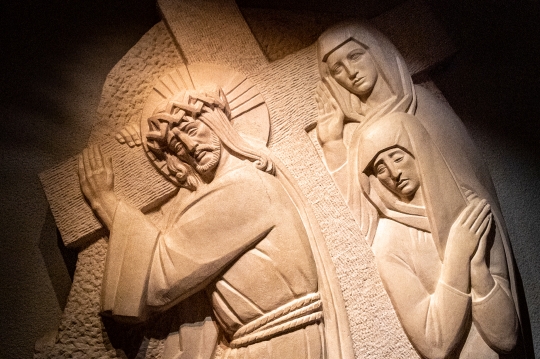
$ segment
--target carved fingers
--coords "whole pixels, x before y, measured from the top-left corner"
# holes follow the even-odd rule
[[[344,115],[337,102],[323,83],[319,82],[316,90],[315,99],[317,103],[318,112],[317,131],[318,141],[323,145],[328,142],[339,140],[341,141],[343,137],[343,129]]]
[[[91,206],[107,226],[112,223],[112,219],[118,202],[114,192],[114,175],[112,165],[112,158],[104,158],[100,146],[93,146],[90,148],[85,148],[78,160],[78,169],[81,191],[88,200]]]
[[[474,255],[471,261],[471,265],[479,265],[485,261],[486,250],[488,241],[488,236],[490,232],[493,221],[493,215],[489,214],[484,220],[481,224],[477,232],[480,232],[480,238]]]
[[[459,255],[463,258],[470,259],[477,249],[480,239],[488,235],[492,219],[490,206],[486,200],[481,200],[475,199],[463,210],[454,223],[450,231],[448,247],[455,251]]]
[[[470,269],[471,273],[471,286],[473,298],[477,300],[486,296],[489,294],[495,285],[495,281],[491,274],[486,262],[486,254],[488,250],[489,234],[491,230],[493,222],[493,215],[489,214],[484,220],[483,224],[478,230],[483,231],[475,253],[471,261],[471,265]]]
[[[486,228],[488,216],[490,213],[490,206],[484,198],[484,200],[474,201],[469,204],[465,210],[472,207],[472,210],[469,210],[470,214],[465,218],[464,223],[470,230],[480,236],[483,233],[482,228]]]
[[[116,140],[121,144],[127,143],[129,147],[132,147],[141,145],[141,140],[138,126],[130,124],[123,129],[115,135]]]
[[[476,193],[468,189],[465,189],[464,193],[469,203],[476,200],[477,201],[479,201],[480,200]]]

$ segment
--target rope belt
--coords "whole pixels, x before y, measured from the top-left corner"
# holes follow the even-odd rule
[[[313,293],[292,301],[254,320],[238,329],[232,338],[232,340],[229,344],[231,348],[236,348],[243,347],[258,342],[266,340],[270,338],[320,321],[323,317],[322,308],[322,304],[319,293]]]

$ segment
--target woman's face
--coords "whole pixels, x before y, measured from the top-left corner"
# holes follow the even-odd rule
[[[379,181],[389,190],[405,202],[410,202],[414,197],[417,191],[420,187],[420,177],[415,163],[415,159],[408,153],[399,148],[395,147],[385,151],[378,155],[375,160],[373,166],[373,171]]]
[[[362,98],[370,95],[378,79],[378,72],[372,57],[367,50],[357,43],[353,41],[348,41],[328,56],[327,60],[327,64],[331,75],[339,84],[350,92]]]

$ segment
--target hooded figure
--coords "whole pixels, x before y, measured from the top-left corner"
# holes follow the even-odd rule
[[[399,112],[415,115],[427,131],[448,162],[460,183],[465,183],[481,196],[496,204],[493,186],[487,170],[476,148],[462,123],[449,106],[433,96],[430,92],[420,86],[414,85],[403,58],[389,40],[376,30],[366,25],[355,22],[344,22],[329,29],[319,37],[317,49],[321,79],[320,91],[325,98],[318,100],[335,102],[338,108],[336,112],[342,117],[341,128],[341,138],[342,146],[338,150],[342,152],[343,163],[334,166],[334,177],[340,177],[336,181],[368,240],[372,237],[369,222],[361,212],[360,188],[351,171],[362,145],[359,139],[364,128],[390,113]],[[369,78],[371,69],[377,72],[371,82]],[[325,151],[325,158],[331,157],[331,151]],[[361,49],[361,54],[355,54],[355,50]],[[317,126],[319,132],[323,130],[323,126]]]
[[[363,145],[358,162],[364,195],[378,212],[379,219],[372,247],[383,283],[407,335],[422,356],[428,358],[456,357],[497,358],[503,357],[524,358],[524,348],[516,343],[519,336],[518,316],[511,292],[515,284],[509,276],[507,259],[498,220],[494,220],[486,201],[482,201],[472,192],[460,186],[440,153],[421,124],[411,115],[397,112],[387,115],[363,131],[362,138]]]
[[[318,39],[317,49],[321,82],[317,90],[320,118],[317,126],[318,138],[324,153],[324,159],[368,243],[372,245],[381,212],[367,198],[362,190],[362,183],[368,180],[359,165],[363,151],[364,131],[386,116],[395,113],[413,115],[429,137],[432,145],[440,154],[458,187],[465,187],[489,203],[501,238],[502,251],[505,255],[514,303],[519,308],[518,313],[525,339],[527,357],[534,357],[525,299],[503,218],[489,172],[463,124],[448,104],[435,97],[431,92],[420,86],[414,85],[403,58],[392,44],[381,33],[370,27],[357,22],[343,22],[325,31]],[[440,223],[448,227],[444,232],[448,230],[452,223]],[[435,210],[435,215],[442,212]]]

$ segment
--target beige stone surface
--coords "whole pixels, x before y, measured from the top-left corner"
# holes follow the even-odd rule
[[[275,62],[252,78],[262,90],[263,95],[269,104],[273,129],[270,148],[277,153],[298,180],[300,186],[314,205],[314,210],[326,235],[330,252],[335,261],[344,295],[352,326],[353,339],[357,353],[360,357],[372,355],[376,353],[398,357],[407,357],[411,351],[410,345],[402,332],[387,298],[385,296],[375,271],[371,251],[362,241],[352,219],[338,196],[328,202],[330,196],[321,201],[319,194],[322,188],[326,193],[335,191],[332,182],[324,175],[325,171],[305,130],[308,125],[316,116],[313,95],[314,84],[317,79],[317,70],[313,46],[282,60]],[[96,143],[97,133],[102,133],[104,137],[128,121],[134,115],[134,111],[127,109],[128,116],[118,116],[122,113],[116,107],[114,113],[108,117],[114,120],[108,123],[102,120],[97,126],[89,143]],[[178,40],[182,49],[182,44],[187,47],[185,53],[192,54],[198,60],[204,59],[215,60],[215,47],[211,41],[220,41],[215,34],[202,32],[202,38],[211,42],[208,46],[209,52],[189,50],[193,43],[189,38]],[[234,46],[221,48],[228,65],[239,68],[244,66],[242,57],[234,56]],[[243,70],[247,72],[260,67],[263,60],[255,50],[255,55],[246,54],[249,65]],[[111,106],[111,102],[107,99],[113,86],[106,84],[99,113],[104,115],[103,107]],[[378,336],[378,328],[383,328],[387,331],[393,331],[396,335]],[[125,63],[120,63],[115,69],[123,70],[127,68]],[[125,89],[144,88],[146,86],[128,86],[124,83]],[[297,152],[304,154],[300,164],[296,156]],[[187,26],[182,23],[178,24],[169,21],[169,26]],[[297,121],[291,123],[290,119],[304,119],[304,123]],[[138,49],[133,49],[135,58],[139,58]],[[234,40],[245,38],[245,35],[233,37]],[[354,283],[362,283],[362,286],[350,285]],[[254,59],[254,65],[248,59]],[[128,78],[133,78],[129,71]],[[370,297],[371,301],[363,300]],[[334,217],[334,221],[327,220]],[[401,336],[401,340],[394,339]]]
[[[115,133],[120,130],[141,111],[155,80],[182,63],[164,24],[159,23],[143,36],[137,45],[111,70],[104,86],[104,90],[98,111],[100,118],[96,124],[89,143],[101,143],[112,140]],[[101,283],[107,243],[104,238],[79,251],[76,277],[73,282],[67,305],[62,317],[54,346],[45,346],[44,350],[35,354],[35,358],[84,357],[122,357],[122,353],[116,351],[106,339],[107,335],[99,313],[99,302]],[[116,347],[124,347],[126,351],[138,351],[140,343],[130,346],[131,341],[120,336],[116,342]],[[146,349],[149,357],[159,357],[159,352],[154,348],[160,345],[153,339]],[[119,100],[125,97],[135,99],[131,104]],[[153,180],[160,177],[156,172]]]
[[[247,75],[257,71],[260,66],[264,65],[267,61],[256,40],[253,36],[246,36],[250,31],[238,7],[234,1],[228,1],[209,0],[201,3],[189,2],[182,2],[171,0],[161,0],[157,1],[165,22],[171,31],[172,35],[180,49],[184,58],[190,63],[202,62],[223,64],[242,72]]]
[[[372,255],[368,247],[358,242],[360,235],[348,210],[342,202],[336,189],[318,157],[315,147],[304,130],[311,126],[316,116],[316,108],[312,97],[315,86],[316,61],[313,46],[273,63],[261,73],[253,75],[254,81],[263,85],[261,91],[269,104],[270,112],[274,120],[270,147],[290,169],[313,207],[327,240],[330,252],[334,258],[354,330],[353,335],[357,357],[381,356],[394,357],[410,357],[414,353],[403,334],[396,334],[401,340],[391,335],[380,336],[380,329],[397,332],[401,330],[376,274]],[[181,62],[174,52],[163,25],[159,24],[139,43],[111,73],[103,95],[100,113],[102,120],[95,128],[90,143],[99,143],[137,117],[143,101],[157,75]],[[91,315],[97,315],[96,293],[78,279],[75,283],[69,303],[77,302],[75,298],[87,296],[92,298],[81,301],[79,306],[73,306],[74,312],[66,311],[63,323],[70,321],[73,325],[62,325],[59,338],[76,337],[81,335],[72,320],[73,316]],[[79,262],[99,267],[100,260],[95,258],[103,255],[104,240],[100,241],[81,252]],[[107,342],[98,340],[92,357],[121,355],[111,351]],[[56,353],[79,355],[86,347],[73,344],[63,348],[55,347]],[[118,107],[116,101],[133,96],[136,106],[124,104]],[[261,61],[259,55],[255,52],[251,69],[258,69]],[[145,76],[141,79],[131,66],[131,61],[135,62],[134,68],[144,69]],[[412,62],[412,66],[420,71],[430,66]],[[161,62],[158,54],[162,52],[165,47],[168,57]],[[146,352],[147,357],[160,356],[152,349]],[[228,60],[228,65],[239,66],[234,60]],[[97,275],[91,282],[97,284],[100,280]],[[124,72],[128,73],[127,80],[122,79]],[[302,153],[302,161],[298,161],[298,153]],[[438,55],[434,58],[441,59],[447,55]],[[302,119],[291,124],[290,119]],[[158,345],[153,340],[150,348]],[[150,46],[146,42],[153,37]],[[154,44],[166,43],[163,47]],[[293,91],[301,87],[303,91]],[[330,194],[321,197],[321,193]],[[100,251],[88,251],[92,248]]]
[[[103,226],[94,215],[91,208],[83,199],[78,182],[77,165],[79,156],[75,156],[53,169],[45,171],[40,174],[40,179],[50,204],[51,210],[56,219],[56,223],[60,232],[65,245],[69,247],[81,247],[95,240],[104,234]],[[145,154],[137,148],[131,148],[127,146],[120,146],[116,139],[108,138],[101,146],[103,153],[114,158],[113,166],[124,169],[115,176],[118,195],[129,200],[130,203],[144,212],[147,212],[167,200],[176,189],[174,185],[161,176],[157,176],[154,168],[149,162]]]
[[[171,16],[167,26],[177,35],[172,41],[182,48],[181,54],[192,63],[203,61],[224,64],[242,70],[245,74],[256,73],[258,68],[267,66],[269,60],[275,60],[309,46],[326,27],[344,18],[340,15],[312,13],[308,16],[286,11],[246,9],[250,29],[234,3],[228,2],[211,5],[208,11],[219,10],[213,20],[217,29],[227,29],[216,33],[202,22],[190,20],[204,15],[204,8],[177,1],[163,1],[160,6],[166,19],[168,14],[183,13],[181,18]],[[429,68],[450,56],[455,50],[450,39],[440,26],[423,1],[408,1],[371,21],[390,38],[402,53],[413,77],[420,75]],[[88,143],[95,143],[96,136],[110,137],[128,123],[138,123],[140,116],[140,103],[150,92],[157,73],[149,73],[149,78],[138,79],[137,72],[143,69],[145,74],[151,71],[149,65],[150,58],[144,58],[143,50],[133,49],[129,55],[138,60],[136,64],[121,62],[114,67],[122,71],[127,80],[116,80],[110,76],[103,89],[102,100],[98,109],[98,122]],[[55,186],[57,178],[72,178],[73,174],[70,170],[77,163],[74,158],[56,167],[48,170],[40,176],[64,241],[68,246],[79,246],[90,241],[103,232],[101,225],[93,216],[88,216],[90,210],[80,195],[77,184],[67,180],[60,186]],[[134,184],[124,187],[127,182],[119,181],[118,187],[134,205],[142,209],[150,209],[161,198],[165,198],[175,189],[158,176],[153,176],[150,166],[145,165],[143,156],[136,156],[141,172]],[[130,151],[122,146],[115,146],[112,139],[106,146],[115,159],[121,162]],[[316,116],[300,116],[306,129],[315,125]],[[80,213],[77,222],[64,217],[61,213]],[[133,97],[133,104],[127,105],[116,99]],[[170,56],[179,56],[172,53],[163,53],[163,62],[168,61]],[[243,36],[251,30],[256,38]],[[263,87],[266,81],[278,81],[273,79],[261,79]],[[423,18],[422,23],[415,20],[417,16]],[[314,72],[309,72],[309,76],[316,76]]]
[[[138,122],[142,109],[155,81],[161,76],[182,63],[177,51],[164,25],[159,24],[139,41],[139,45],[133,48],[113,69],[105,82],[98,111],[98,119],[88,143],[99,143],[104,145],[104,150],[115,158],[115,165],[126,169],[120,176],[119,189],[131,203],[142,209],[150,209],[156,199],[167,198],[176,188],[155,172],[143,153],[118,144],[113,136],[131,121]],[[101,223],[91,214],[91,210],[81,195],[77,179],[77,174],[72,171],[76,168],[77,156],[41,174],[41,180],[49,200],[64,242],[67,246],[80,246],[98,238],[103,232]],[[77,212],[78,220],[74,221],[64,215]],[[121,100],[125,98],[132,98],[128,103]],[[67,181],[58,181],[63,178],[72,179]],[[135,152],[134,159],[129,157]]]
[[[400,51],[406,62],[410,72],[416,77],[446,59],[456,51],[454,44],[433,13],[426,2],[419,0],[412,0],[404,2],[390,10],[370,20],[373,25],[385,34]],[[318,13],[318,12],[247,8],[242,11],[250,28],[270,62],[275,61],[304,48],[315,42],[320,34],[329,27],[341,21],[347,20],[353,17],[349,14],[335,13]]]
[[[212,305],[220,335],[229,339],[225,357],[257,358],[262,355],[278,358],[323,357],[323,347],[335,358],[353,358],[352,345],[344,306],[324,241],[300,194],[282,166],[261,146],[255,148],[239,136],[233,125],[235,109],[234,95],[229,103],[225,95],[234,93],[225,86],[218,92],[177,90],[144,126],[151,126],[143,141],[156,157],[176,160],[176,166],[191,167],[187,177],[176,178],[182,188],[164,211],[169,219],[157,227],[136,209],[117,198],[107,178],[113,171],[99,153],[84,151],[81,184],[86,197],[92,204],[105,209],[99,216],[110,217],[108,207],[115,217],[107,225],[111,232],[103,281],[101,311],[112,314],[113,318],[137,320],[145,319],[147,311],[161,311],[186,299],[198,290],[205,288]],[[207,358],[214,350],[217,334],[209,335],[205,348],[198,349],[196,323],[180,327],[182,351],[208,352],[203,357]],[[256,114],[260,104],[245,114]],[[167,340],[164,351],[169,352],[171,341]],[[112,200],[118,202],[109,207]]]

